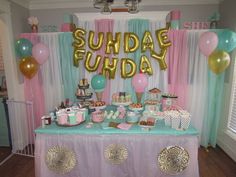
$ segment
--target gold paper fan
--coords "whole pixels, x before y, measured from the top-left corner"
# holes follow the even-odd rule
[[[47,152],[45,159],[46,164],[48,168],[56,173],[60,174],[64,174],[69,172],[75,167],[76,163],[76,157],[75,153],[71,150],[64,147],[57,146],[53,146],[55,147],[50,148]]]
[[[124,145],[120,144],[109,144],[111,145],[107,146],[104,152],[105,159],[110,163],[113,164],[117,165],[123,163],[128,157],[128,153],[127,149]]]
[[[187,151],[183,148],[179,146],[170,146],[163,149],[158,156],[157,161],[158,159],[158,164],[162,172],[172,175],[176,175],[180,173],[186,169],[188,165],[189,159],[189,155]]]

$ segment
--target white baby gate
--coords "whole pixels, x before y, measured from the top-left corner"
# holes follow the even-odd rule
[[[30,156],[33,157],[34,155],[34,151],[35,135],[34,131],[35,127],[35,122],[33,104],[31,101],[18,101],[11,99],[7,101],[8,108],[9,114],[10,125],[12,144],[12,153],[26,156]]]

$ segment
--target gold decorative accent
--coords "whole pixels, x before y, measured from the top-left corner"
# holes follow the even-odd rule
[[[124,162],[128,157],[128,153],[127,149],[124,145],[120,144],[109,144],[111,145],[107,146],[104,152],[105,159],[112,164],[117,165],[118,165]]]
[[[157,160],[158,160],[158,164],[162,172],[172,175],[176,175],[180,173],[186,169],[188,165],[189,159],[189,155],[187,151],[182,147],[178,146],[171,146],[164,148],[159,154]]]
[[[67,148],[58,146],[53,146],[55,147],[50,148],[47,152],[45,159],[46,164],[48,168],[56,173],[60,174],[64,174],[69,172],[75,167],[76,163],[76,157],[75,153],[71,150]]]

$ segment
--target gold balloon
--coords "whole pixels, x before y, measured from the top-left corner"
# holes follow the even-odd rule
[[[76,28],[74,32],[73,31],[73,36],[75,40],[75,42],[73,42],[73,46],[77,48],[83,48],[85,45],[85,38],[83,37],[86,33],[86,31],[84,29],[80,28]]]
[[[161,28],[163,29],[156,30],[156,35],[160,48],[165,48],[171,46],[171,42],[168,40],[167,31],[168,33],[168,28]]]
[[[102,73],[105,77],[106,75],[107,71],[109,75],[109,79],[114,79],[115,77],[115,73],[117,68],[118,60],[117,58],[112,58],[112,61],[114,62],[110,63],[110,59],[107,57],[105,57],[103,62]]]
[[[92,56],[92,54],[89,50],[86,55],[86,59],[85,60],[84,65],[87,71],[92,72],[96,71],[97,70],[99,65],[102,58],[100,55],[98,55],[96,56],[94,64],[92,66],[90,65]]]
[[[79,65],[79,60],[82,60],[84,56],[85,52],[85,49],[79,49],[75,48],[74,50],[73,57],[73,62],[74,66],[78,67]]]
[[[152,36],[150,32],[149,31],[145,31],[142,41],[141,46],[141,52],[145,52],[147,49],[151,49],[149,50],[152,51],[154,50],[154,45]]]
[[[151,56],[159,62],[160,69],[163,70],[167,69],[167,65],[165,61],[166,54],[167,52],[167,48],[163,48],[163,50],[162,48],[160,54],[158,54],[153,51],[151,52]]]
[[[97,42],[98,43],[94,44],[94,39],[95,33],[93,31],[89,31],[89,35],[88,42],[89,42],[88,44],[89,48],[95,51],[100,49],[102,46],[104,39],[104,34],[103,32],[99,32],[98,35]]]
[[[23,75],[29,79],[33,78],[37,72],[39,67],[39,66],[38,62],[32,57],[31,56],[23,58],[22,58],[19,63],[19,68]]]
[[[147,73],[148,75],[152,75],[153,74],[153,70],[151,66],[151,64],[148,58],[144,55],[142,55],[140,61],[140,71],[143,73]]]
[[[224,71],[225,71],[225,69],[229,66],[230,62],[230,57],[228,53],[227,52],[218,50],[219,51],[214,51],[214,52],[210,54],[208,61],[208,65],[211,70],[216,74],[218,74]]]
[[[130,53],[134,52],[138,49],[139,45],[139,41],[138,37],[135,33],[125,32],[124,35],[124,52],[126,53]],[[132,40],[132,46],[130,46],[130,40]]]
[[[113,39],[113,34],[110,32],[108,32],[107,35],[107,40],[106,49],[105,53],[107,54],[111,54],[111,47],[114,54],[118,54],[119,52],[120,46],[121,36],[121,32],[119,32],[115,33],[115,39]]]
[[[135,62],[132,60],[128,58],[122,58],[121,61],[121,77],[124,78],[130,78],[134,76],[136,72],[137,68]],[[129,71],[127,67],[129,66]]]

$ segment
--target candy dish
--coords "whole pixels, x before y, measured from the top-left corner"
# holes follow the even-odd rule
[[[130,111],[128,111],[126,115],[126,122],[132,124],[138,123],[140,118],[140,114],[136,112]]]
[[[92,116],[92,121],[95,123],[100,123],[104,121],[104,112],[102,111],[97,111],[93,112],[91,116]]]
[[[149,130],[155,127],[156,121],[156,119],[152,117],[147,117],[149,118],[143,117],[141,117],[141,118],[138,125],[143,129],[141,130]]]
[[[137,103],[133,103],[129,105],[129,109],[133,111],[142,111],[144,109],[142,105],[143,104]]]

